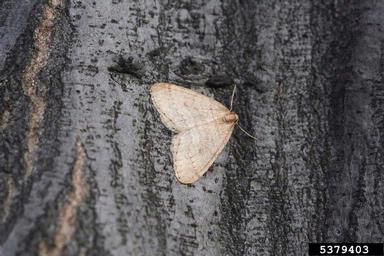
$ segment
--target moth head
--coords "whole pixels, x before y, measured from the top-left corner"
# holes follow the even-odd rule
[[[237,123],[238,121],[238,116],[237,114],[233,112],[230,112],[223,117],[224,122],[231,123]]]

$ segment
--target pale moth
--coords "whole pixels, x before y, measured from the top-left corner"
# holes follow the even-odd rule
[[[215,100],[206,96],[183,87],[168,83],[156,83],[150,87],[151,100],[158,111],[161,119],[165,126],[177,134],[172,138],[171,151],[173,158],[173,163],[176,176],[181,183],[188,184],[195,182],[206,172],[220,154],[227,143],[238,121],[238,115],[232,111],[232,103],[235,89],[232,94],[231,109],[229,109],[222,104]]]

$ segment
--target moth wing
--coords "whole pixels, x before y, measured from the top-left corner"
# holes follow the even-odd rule
[[[195,127],[189,130],[184,131],[174,136],[172,141],[171,150],[173,157],[173,163],[177,179],[182,183],[187,184],[197,181],[209,168],[220,154],[227,143],[234,129],[235,123],[227,123],[220,120],[216,120],[207,124]]]
[[[175,132],[181,132],[190,129],[190,128],[204,124],[224,116],[229,112],[228,108],[215,100],[204,95],[182,87],[167,83],[157,83],[152,85],[150,90],[151,98],[160,115],[162,122],[171,130]]]

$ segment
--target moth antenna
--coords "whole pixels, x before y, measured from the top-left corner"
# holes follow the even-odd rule
[[[233,107],[234,96],[235,94],[236,88],[236,84],[234,84],[233,93],[232,91],[230,106],[230,111],[232,111]],[[243,128],[238,124],[238,122],[236,123],[237,125],[240,129],[242,131],[248,136],[255,140],[257,139],[249,133]]]
[[[256,140],[256,137],[253,136],[244,129],[237,123],[237,125],[240,129],[242,131],[248,136],[255,140]]]
[[[232,91],[230,106],[230,111],[232,111],[233,106],[233,102],[236,88],[236,84],[234,84],[233,93]]]

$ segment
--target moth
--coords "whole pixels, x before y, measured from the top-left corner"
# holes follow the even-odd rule
[[[150,91],[151,98],[154,105],[157,110],[164,125],[176,134],[172,139],[171,150],[176,177],[181,183],[188,184],[195,182],[207,171],[222,151],[227,143],[238,121],[238,115],[219,102],[211,98],[183,87],[168,83],[156,83],[151,86]]]

